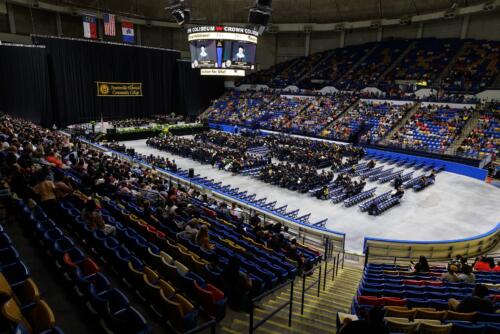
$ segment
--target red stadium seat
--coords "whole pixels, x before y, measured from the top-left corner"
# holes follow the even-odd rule
[[[384,306],[406,306],[406,299],[402,299],[393,297],[384,297],[382,298]]]
[[[358,303],[361,305],[383,306],[383,299],[378,297],[372,296],[359,296],[358,299]]]

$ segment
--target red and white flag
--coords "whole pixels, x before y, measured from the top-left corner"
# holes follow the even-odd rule
[[[97,39],[97,31],[96,16],[84,15],[83,18],[83,23],[84,37],[87,38],[93,39]]]
[[[107,13],[103,14],[104,28],[104,32],[106,36],[115,36],[116,34],[116,30],[115,25],[116,23],[114,14],[105,14]]]

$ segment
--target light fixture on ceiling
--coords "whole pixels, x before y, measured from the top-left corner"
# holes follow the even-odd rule
[[[169,2],[169,6],[165,7],[165,10],[168,10],[172,16],[173,16],[177,23],[177,24],[181,26],[185,24],[190,22],[191,16],[191,11],[190,9],[185,7],[183,2],[185,1],[181,0],[170,0]]]
[[[272,5],[272,0],[256,0],[255,5],[249,9],[248,23],[255,26],[259,31],[260,35],[264,32],[268,25],[271,17]]]

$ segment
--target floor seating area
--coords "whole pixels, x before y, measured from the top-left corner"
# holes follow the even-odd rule
[[[15,246],[0,224],[0,288],[1,306],[0,333],[17,333],[22,334],[26,333],[55,334],[62,334],[63,332],[60,328],[56,326],[56,318],[51,308],[44,300],[42,295],[36,283],[31,276],[30,270],[22,260]]]
[[[410,149],[441,153],[444,153],[461,133],[463,127],[474,110],[466,107],[462,109],[452,108],[446,105],[442,106],[438,105],[419,106],[419,110],[409,119],[405,125],[396,132],[390,140],[390,145],[395,145]]]

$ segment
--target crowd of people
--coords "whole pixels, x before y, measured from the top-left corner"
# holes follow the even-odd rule
[[[178,121],[182,120],[182,116],[178,116],[174,114],[169,115],[158,115],[150,117],[136,118],[130,118],[119,120],[115,120],[110,123],[113,128],[120,128],[141,127],[145,127],[150,126],[151,123],[161,124],[174,123]]]
[[[287,161],[299,164],[306,164],[317,167],[323,167],[332,166],[332,170],[336,170],[341,167],[354,164],[364,156],[365,152],[362,148],[351,145],[342,145],[324,141],[319,141],[296,137],[281,135],[270,135],[265,137],[266,145],[269,149],[271,156],[281,161]],[[344,158],[348,158],[346,162]]]
[[[205,250],[213,250],[215,246],[210,239],[209,226],[201,219],[202,207],[206,207],[229,217],[236,223],[242,223],[238,227],[240,233],[247,234],[246,223],[250,225],[257,236],[257,240],[273,250],[282,251],[293,260],[297,261],[302,271],[307,264],[302,251],[295,240],[281,224],[264,221],[255,213],[251,215],[236,204],[230,206],[194,189],[173,184],[154,168],[145,168],[93,148],[77,139],[65,135],[57,131],[48,130],[23,120],[0,115],[0,139],[2,143],[0,153],[1,184],[3,189],[8,189],[24,200],[35,199],[51,218],[58,214],[59,203],[74,195],[81,199],[75,192],[87,195],[80,217],[90,230],[100,230],[107,235],[116,235],[116,227],[107,223],[103,218],[97,194],[104,196],[110,196],[119,203],[134,198],[142,211],[144,218],[148,221],[164,224],[180,231],[178,236],[188,238]],[[253,282],[241,268],[237,258],[231,259],[224,265],[214,258],[209,266],[222,266],[223,288],[232,305],[238,308],[246,309]],[[166,168],[175,171],[177,167],[174,160],[152,156],[142,158],[156,167]],[[239,278],[242,274],[246,278],[243,285]],[[193,205],[194,199],[200,202],[202,206]]]
[[[319,173],[317,172],[316,168],[305,165],[286,163],[280,163],[278,164],[269,164],[260,169],[259,173],[259,177],[262,181],[295,191],[304,193],[310,190],[321,186],[328,183],[333,179],[333,172],[327,172],[324,170]]]
[[[452,108],[448,105],[429,104],[420,107],[404,126],[397,131],[388,142],[391,145],[400,146],[404,148],[444,153],[461,133],[463,127],[471,115],[474,109],[466,107],[462,109]]]
[[[353,141],[358,135],[361,141],[373,143],[377,142],[385,137],[395,124],[401,120],[405,112],[412,106],[409,104],[394,104],[394,103],[372,100],[358,101],[358,104],[345,113],[335,122],[325,129],[322,133],[325,137],[335,139],[347,141]]]
[[[238,173],[244,169],[256,167],[265,165],[268,161],[264,156],[249,153],[240,147],[236,149],[217,145],[208,142],[198,141],[194,139],[185,138],[173,136],[165,136],[161,137],[151,138],[147,140],[147,145],[162,150],[167,151],[180,156],[187,157],[205,164],[210,164],[215,167],[236,173]]]
[[[492,154],[492,160],[495,160],[500,146],[500,135],[497,129],[500,128],[500,109],[498,110],[493,110],[482,113],[479,117],[477,125],[463,141],[457,151],[458,154],[470,157],[481,157],[486,154]]]

